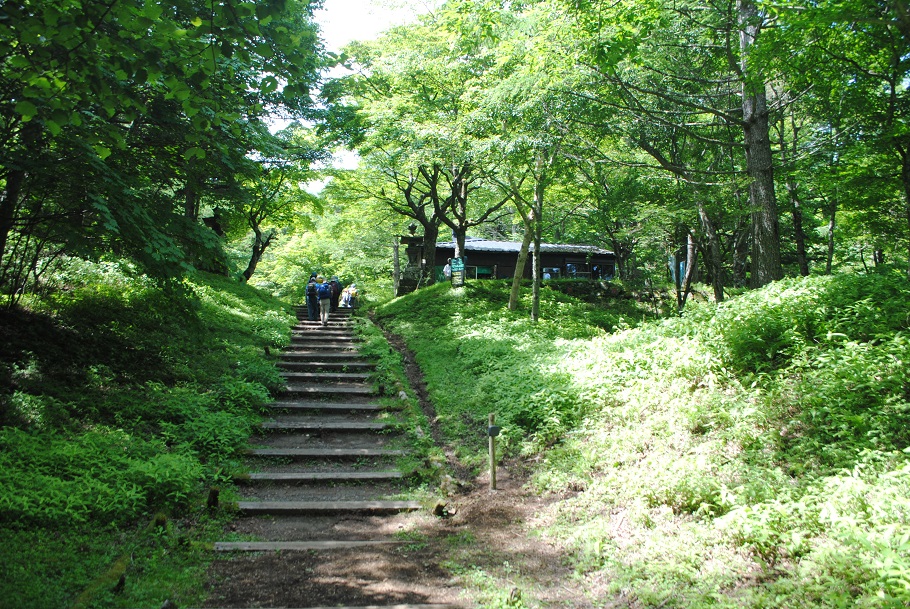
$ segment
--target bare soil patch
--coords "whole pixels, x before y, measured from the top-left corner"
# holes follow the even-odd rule
[[[326,552],[272,552],[218,559],[211,568],[210,597],[204,607],[299,607],[412,603],[455,603],[470,607],[477,605],[471,574],[482,573],[494,578],[528,607],[592,608],[593,604],[557,547],[533,535],[533,520],[551,501],[526,491],[522,464],[514,462],[499,468],[497,490],[490,491],[485,477],[463,482],[462,490],[447,499],[448,517],[433,516],[431,509],[388,517],[350,518],[333,516],[275,520],[239,519],[232,527],[233,532],[289,541],[313,537],[312,532],[321,531],[328,539],[394,537],[404,542],[397,546]]]

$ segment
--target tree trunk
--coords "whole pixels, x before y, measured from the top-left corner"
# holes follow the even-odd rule
[[[606,229],[615,257],[616,267],[615,275],[620,279],[625,280],[631,279],[631,273],[628,267],[634,250],[633,240],[629,239],[622,239],[613,228],[607,226]]]
[[[738,6],[743,87],[743,122],[747,172],[750,179],[749,194],[752,222],[751,286],[759,287],[781,278],[783,274],[781,263],[777,204],[775,193],[767,100],[764,81],[754,73],[749,61],[751,49],[760,30],[761,19],[755,6],[751,0],[739,0]]]
[[[198,221],[200,199],[198,187],[194,178],[189,178],[184,188],[184,213],[185,217],[193,221]]]
[[[698,199],[697,205],[700,223],[707,239],[707,262],[711,271],[711,281],[716,303],[724,301],[723,283],[723,269],[721,248],[718,235],[713,222],[700,198]]]
[[[806,238],[803,226],[803,216],[797,190],[795,183],[788,179],[787,185],[791,206],[791,212],[796,244],[797,255],[797,259],[801,276],[806,277],[810,276],[806,244]]]
[[[418,280],[418,286],[422,284],[427,285],[434,283],[435,279],[435,270],[436,246],[438,239],[439,227],[438,223],[428,222],[423,224],[424,231],[423,240],[423,255],[420,267],[420,276]]]
[[[910,281],[910,149],[902,148],[900,150],[902,161],[902,171],[901,173],[905,199],[905,213],[908,231],[908,258],[907,277]]]
[[[764,93],[756,93],[753,97],[744,98],[743,106],[746,119],[745,134],[747,169],[751,181],[749,189],[750,206],[752,214],[751,286],[760,287],[776,280],[781,279],[783,275],[781,262],[777,203],[774,191],[773,168],[771,158],[766,98]]]
[[[545,161],[543,153],[539,151],[536,163],[537,171],[535,177],[535,182],[532,219],[534,247],[533,257],[532,302],[531,319],[535,322],[539,320],[540,308],[540,292],[542,279],[541,252],[544,199],[547,179],[546,171],[549,164]]]
[[[461,230],[456,230],[454,236],[455,246],[454,257],[465,257],[465,252],[466,230],[461,226]]]
[[[396,297],[399,296],[398,289],[399,291],[401,270],[400,263],[400,246],[398,238],[394,237],[392,242],[393,254],[393,293]]]
[[[254,239],[252,247],[251,256],[247,267],[242,274],[246,281],[251,278],[265,250],[268,248],[275,233],[271,232],[263,239],[262,233],[258,228],[254,228]]]
[[[0,191],[0,264],[6,255],[10,235],[16,222],[16,215],[20,205],[22,192],[28,173],[21,165],[22,160],[15,164],[20,166],[15,169],[9,169],[12,159],[4,159],[7,170],[5,178],[3,191]],[[32,154],[39,154],[43,150],[42,131],[36,120],[23,124],[20,132],[18,146]]]
[[[799,269],[801,276],[806,277],[810,274],[807,255],[806,238],[803,226],[803,217],[798,190],[798,185],[793,178],[791,168],[787,168],[786,188],[789,197]],[[781,135],[780,142],[781,162],[785,168],[788,163],[788,152],[784,134],[784,122],[782,118],[781,123]],[[797,145],[798,130],[791,115],[791,129],[794,149]]]
[[[873,248],[873,262],[876,267],[884,266],[885,262],[885,255],[883,250],[879,248]]]
[[[535,322],[539,321],[540,307],[540,294],[542,275],[540,250],[541,244],[541,223],[539,218],[534,218],[534,228],[533,233],[534,249],[532,259],[532,297],[531,320]]]
[[[837,194],[831,198],[829,205],[829,218],[827,236],[827,250],[825,274],[828,275],[832,274],[833,259],[835,248],[836,212],[837,214]]]
[[[520,287],[527,261],[530,244],[534,234],[531,225],[526,222],[524,235],[521,247],[519,251],[512,283],[508,308],[513,311],[517,309],[520,292]]]
[[[691,232],[687,230],[686,265],[685,274],[679,282],[677,292],[678,311],[680,314],[683,312],[688,295],[691,289],[692,279],[696,262],[696,249],[695,240]],[[678,267],[676,272],[678,273]]]
[[[733,259],[732,270],[732,282],[735,287],[740,288],[746,286],[746,275],[748,266],[749,242],[750,232],[748,224],[744,217],[740,217],[737,222],[732,238],[732,255]]]
[[[2,261],[5,253],[8,240],[14,224],[16,210],[19,204],[19,199],[22,187],[25,177],[25,172],[21,170],[12,170],[7,176],[5,184],[6,188],[0,195],[0,261]]]

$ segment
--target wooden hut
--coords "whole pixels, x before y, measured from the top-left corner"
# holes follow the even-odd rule
[[[611,279],[615,273],[615,256],[613,252],[590,245],[558,244],[541,244],[541,261],[545,278],[554,279],[572,278],[583,279]],[[514,274],[521,243],[512,241],[496,241],[470,237],[465,240],[466,275],[469,279],[500,278],[511,278]],[[402,242],[406,247],[409,267],[432,264],[435,268],[436,280],[443,280],[442,270],[448,259],[454,257],[455,241],[437,243],[434,257],[425,256],[420,237],[403,237]],[[530,278],[532,272],[530,256],[523,272],[523,277]]]

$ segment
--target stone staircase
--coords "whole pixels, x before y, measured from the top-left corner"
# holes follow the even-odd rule
[[[279,364],[288,385],[279,400],[269,405],[273,415],[263,423],[248,452],[249,473],[237,477],[243,499],[237,503],[241,517],[232,528],[242,537],[256,537],[257,541],[224,541],[214,544],[217,552],[242,553],[270,557],[269,578],[282,580],[275,572],[274,560],[302,552],[336,553],[353,552],[341,560],[352,565],[359,549],[390,550],[403,543],[382,520],[422,509],[419,502],[401,499],[404,489],[404,474],[396,466],[396,460],[406,453],[397,430],[398,418],[379,404],[370,376],[375,366],[360,355],[351,329],[350,308],[332,314],[328,326],[306,321],[306,308],[298,309],[299,322],[293,331],[291,345],[282,353]],[[347,607],[394,607],[398,609],[439,609],[456,607],[450,604],[432,604],[432,594],[370,596],[366,591],[362,597],[372,602]],[[252,586],[243,606],[264,607],[268,599],[257,596]],[[389,575],[376,568],[375,576],[379,582]],[[288,563],[289,573],[297,570],[293,563]],[[369,589],[370,581],[356,584]],[[282,606],[315,606],[296,603]],[[397,557],[389,555],[388,560],[393,564]],[[217,587],[212,602],[217,602]]]

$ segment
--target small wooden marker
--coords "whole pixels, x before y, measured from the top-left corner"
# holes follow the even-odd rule
[[[489,451],[490,486],[490,490],[496,490],[496,436],[499,434],[500,428],[495,425],[495,413],[490,413],[488,417],[488,429]]]

